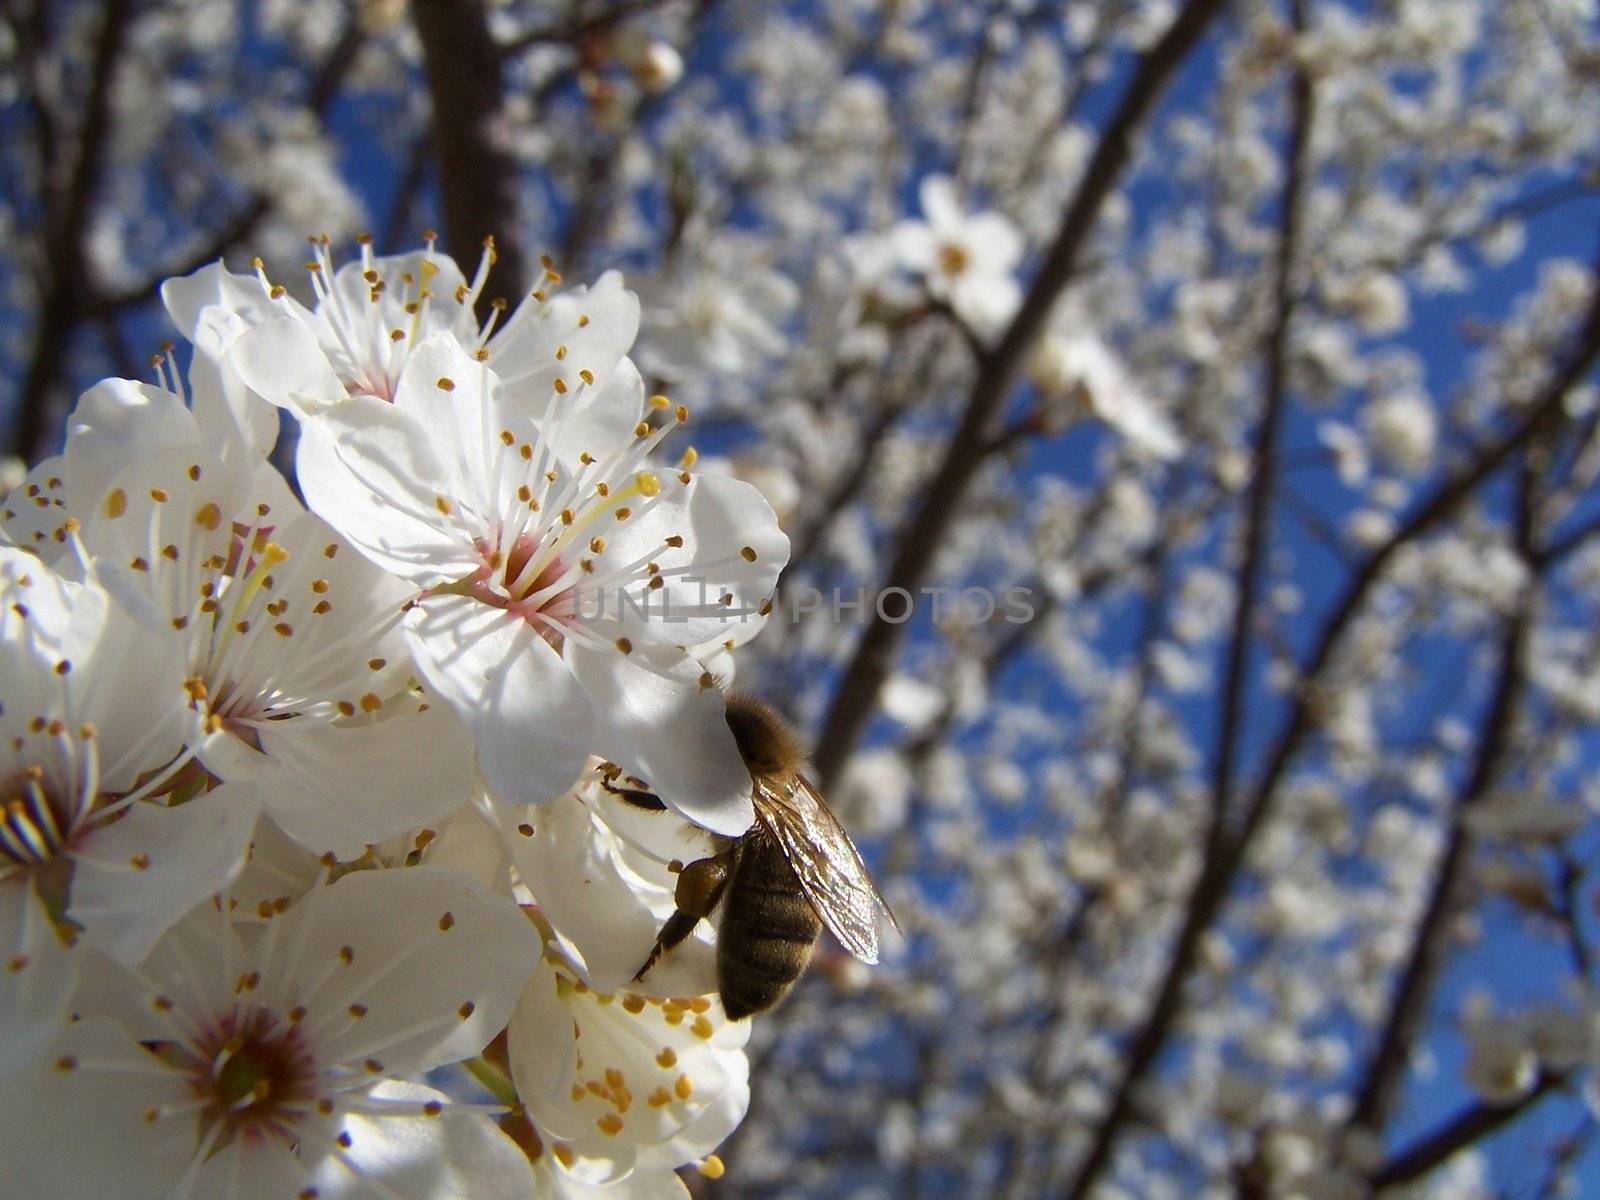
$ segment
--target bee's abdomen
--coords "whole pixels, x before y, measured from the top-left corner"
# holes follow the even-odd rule
[[[747,834],[736,872],[729,885],[718,930],[718,990],[728,1017],[735,1020],[776,1005],[804,971],[822,926],[781,849],[764,836]]]

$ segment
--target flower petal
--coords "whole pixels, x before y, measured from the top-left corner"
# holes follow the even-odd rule
[[[269,403],[305,418],[348,400],[345,384],[337,377],[313,331],[306,322],[286,314],[276,313],[239,332],[227,348],[227,363],[250,390]]]
[[[714,997],[660,1001],[622,1000],[574,982],[544,963],[532,979],[507,1032],[512,1074],[536,1124],[566,1141],[583,1162],[580,1177],[593,1184],[623,1176],[642,1160],[656,1166],[677,1166],[704,1155],[728,1135],[748,1104],[748,1064],[743,1051],[750,1023],[728,1023]],[[547,1048],[573,1038],[579,1056],[564,1080],[553,1068]],[[548,1004],[552,990],[560,1004]]]
[[[591,749],[596,722],[591,704],[560,656],[521,617],[456,594],[423,598],[408,614],[405,627],[417,666],[428,688],[449,702],[474,735],[482,774],[496,798],[508,802],[545,800],[564,793],[578,776]]]
[[[519,873],[557,933],[569,944],[583,979],[598,991],[628,990],[663,996],[704,994],[717,988],[711,924],[702,922],[691,937],[660,960],[641,984],[633,983],[662,926],[675,910],[673,895],[675,877],[665,865],[628,849],[598,815],[576,795],[518,812],[500,808],[507,841]],[[686,827],[673,813],[640,814],[642,819],[659,825],[663,831]],[[689,862],[710,852],[703,839],[698,847],[686,837],[680,860]]]
[[[943,234],[958,230],[966,219],[958,198],[955,181],[947,175],[938,174],[925,176],[919,186],[919,200],[924,216],[936,232]]]
[[[599,715],[593,750],[645,780],[660,799],[692,821],[715,832],[737,837],[753,823],[752,781],[726,723],[724,698],[718,689],[701,685],[699,665],[682,652],[641,646],[630,655],[569,643],[565,655]]]
[[[450,466],[426,429],[389,402],[358,396],[302,426],[296,466],[308,506],[358,547],[369,559],[400,577],[422,586],[464,578],[477,568],[478,560],[470,532],[443,519],[444,509],[453,505]]]
[[[897,223],[889,232],[888,238],[900,266],[914,273],[928,272],[937,262],[938,239],[932,229],[926,222],[910,220]]]
[[[194,907],[223,889],[243,866],[259,809],[259,799],[248,791],[227,785],[177,806],[133,803],[121,818],[80,838],[75,850],[69,916],[84,927],[86,936],[118,961],[131,966],[141,962],[164,932]]]
[[[509,897],[496,895],[464,875],[448,868],[421,866],[357,871],[310,893],[285,918],[290,924],[261,965],[261,975],[285,988],[320,979],[313,995],[298,998],[307,1005],[306,1034],[320,1062],[380,1061],[384,1074],[403,1077],[476,1054],[508,1021],[541,949],[533,925]]]
[[[350,1140],[342,1154],[326,1156],[309,1178],[318,1200],[363,1200],[375,1196],[413,1200],[528,1200],[536,1194],[533,1167],[521,1149],[484,1113],[453,1110],[445,1093],[415,1083],[388,1081],[373,1089],[363,1106],[367,1111],[347,1114],[341,1133]],[[430,1103],[444,1105],[437,1115],[425,1115],[421,1110]]]
[[[525,300],[489,342],[492,363],[505,391],[525,398],[538,418],[554,393],[554,383],[559,377],[570,389],[576,386],[584,369],[596,379],[593,386],[600,389],[636,340],[641,313],[637,297],[624,287],[622,274],[610,270],[591,287],[572,287],[543,302],[533,299]]]
[[[187,339],[195,341],[207,308],[215,305],[234,315],[243,324],[271,317],[277,310],[257,276],[231,273],[220,259],[185,276],[168,279],[161,285],[161,298],[171,319]]]
[[[284,830],[308,849],[333,852],[339,859],[357,857],[365,846],[419,827],[439,824],[466,804],[476,783],[473,743],[459,720],[445,704],[423,705],[402,698],[403,709],[369,724],[313,724],[301,729],[260,730],[261,749],[275,768],[258,779],[266,809]]]
[[[64,943],[26,876],[0,882],[0,1081],[41,1054],[64,1022],[82,955]]]
[[[170,1194],[195,1155],[194,1121],[149,1120],[146,1116],[152,1105],[184,1106],[191,1098],[183,1074],[166,1068],[117,1022],[106,1018],[90,1017],[69,1026],[33,1066],[12,1075],[0,1092],[0,1161],[5,1162],[5,1189],[18,1196],[94,1197],[98,1200],[142,1200]]]

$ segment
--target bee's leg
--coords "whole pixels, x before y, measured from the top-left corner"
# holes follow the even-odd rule
[[[646,960],[634,977],[638,982],[662,956],[686,939],[700,920],[710,915],[719,901],[732,872],[733,854],[731,850],[717,855],[697,860],[686,865],[679,874],[674,893],[677,909],[662,927]]]

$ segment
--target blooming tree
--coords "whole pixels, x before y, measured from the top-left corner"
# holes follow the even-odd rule
[[[1600,14],[1591,0],[1162,0],[728,4],[713,0],[17,1],[0,7],[0,346],[14,453],[0,518],[1,780],[0,1148],[30,1192],[73,1195],[666,1196],[1561,1196],[1600,1178],[1600,976],[1596,976],[1600,351]],[[828,944],[781,1010],[729,1023],[716,1000],[714,918],[637,981],[684,866],[751,824],[751,776],[722,717],[733,684],[772,700],[808,733],[812,777],[862,844],[905,932],[870,971]],[[618,794],[650,789],[669,812],[640,812]]]

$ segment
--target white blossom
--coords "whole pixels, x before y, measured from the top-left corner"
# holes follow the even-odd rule
[[[546,799],[570,787],[591,750],[634,772],[677,810],[731,835],[751,822],[748,775],[722,719],[722,694],[683,647],[725,638],[763,618],[788,545],[760,494],[738,480],[655,470],[649,453],[687,414],[663,399],[648,408],[668,415],[660,426],[646,420],[641,379],[622,353],[632,339],[637,307],[627,295],[613,292],[615,307],[577,314],[570,339],[548,347],[552,390],[544,397],[525,378],[514,393],[448,335],[430,337],[409,357],[392,401],[357,395],[306,423],[298,458],[308,501],[367,556],[415,588],[402,627],[420,674],[463,717],[476,739],[480,764],[494,792],[507,801]]]
[[[1044,397],[1088,412],[1128,439],[1130,444],[1157,459],[1175,459],[1182,454],[1183,443],[1167,418],[1133,382],[1122,365],[1101,340],[1089,333],[1046,335],[1035,348],[1030,365],[1031,376]]]
[[[15,1187],[104,1197],[164,1195],[245,1196],[274,1186],[290,1194],[440,1197],[528,1196],[531,1171],[521,1153],[472,1107],[451,1105],[438,1091],[404,1082],[408,1077],[476,1053],[506,1022],[538,953],[538,935],[515,905],[445,868],[419,867],[360,872],[313,891],[247,945],[217,908],[205,904],[163,939],[147,960],[114,989],[97,988],[78,1022],[65,1028],[40,1061],[5,1090],[0,1136]]]
[[[1021,290],[1013,275],[1025,246],[1015,227],[1003,215],[989,210],[968,215],[961,207],[953,181],[941,175],[924,178],[919,191],[924,220],[900,222],[890,234],[898,265],[921,276],[931,297],[947,303],[978,336],[988,338],[997,335],[1021,303]]]

